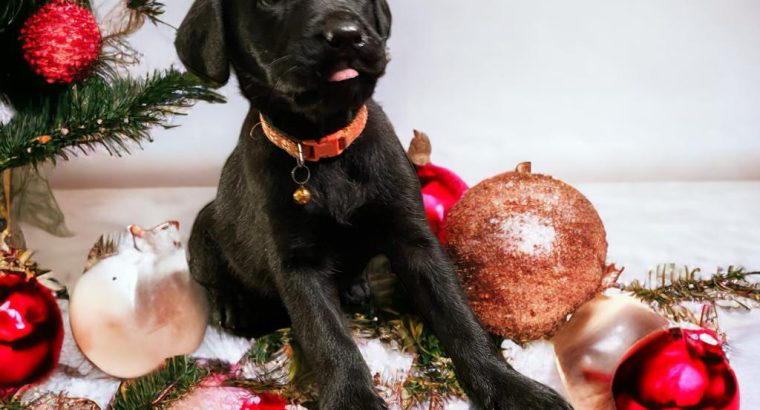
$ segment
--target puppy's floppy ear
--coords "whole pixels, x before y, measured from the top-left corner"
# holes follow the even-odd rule
[[[181,61],[189,71],[207,81],[219,86],[225,84],[229,78],[230,72],[230,64],[227,54],[225,40],[221,6],[219,0],[196,0],[193,4],[178,30],[175,42],[175,46]]]
[[[377,23],[378,33],[385,39],[389,39],[391,32],[391,27],[392,17],[391,13],[390,8],[386,0],[374,0],[375,6],[375,11]]]

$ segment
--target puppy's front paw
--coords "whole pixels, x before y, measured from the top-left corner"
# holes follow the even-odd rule
[[[388,408],[386,404],[375,392],[372,386],[363,386],[357,383],[353,384],[348,383],[341,386],[336,386],[321,394],[319,405],[320,410],[354,410],[358,409],[367,410],[387,410]]]
[[[490,376],[486,376],[477,382],[479,386],[475,392],[484,410],[573,410],[572,406],[561,396],[551,388],[513,371],[499,372]]]
[[[503,393],[496,398],[493,409],[548,410],[572,410],[573,408],[566,400],[555,391],[549,387],[528,378],[524,377],[521,383],[514,384],[511,390]]]

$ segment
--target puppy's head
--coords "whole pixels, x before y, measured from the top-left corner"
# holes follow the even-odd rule
[[[223,84],[228,80],[232,66],[235,70],[244,93],[257,109],[284,108],[313,117],[327,115],[356,107],[372,95],[378,79],[384,72],[387,63],[386,42],[390,34],[391,15],[386,0],[196,0],[179,29],[175,44],[181,60],[190,71],[212,83]]]

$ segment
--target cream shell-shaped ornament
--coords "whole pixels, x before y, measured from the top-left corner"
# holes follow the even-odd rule
[[[623,357],[636,342],[653,332],[667,328],[670,322],[650,308],[632,297],[619,295],[601,295],[583,305],[555,335],[553,341],[558,367],[569,396],[570,401],[576,409],[597,410],[615,410],[611,385],[615,371]]]
[[[193,353],[203,340],[208,320],[208,306],[205,294],[189,273],[185,253],[181,245],[178,223],[171,221],[146,230],[134,225],[130,226],[116,239],[100,239],[91,250],[84,273],[75,286],[70,297],[70,320],[74,338],[84,355],[105,373],[122,378],[135,378],[149,373],[161,365],[166,358]]]

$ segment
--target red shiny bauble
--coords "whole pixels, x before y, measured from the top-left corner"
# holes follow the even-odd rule
[[[20,33],[20,38],[25,58],[32,68],[49,83],[71,83],[87,76],[100,53],[102,40],[100,30],[91,10],[68,0],[56,0],[42,7],[27,19]]]
[[[411,161],[416,166],[416,172],[420,182],[422,196],[427,218],[432,231],[442,243],[446,244],[446,236],[445,223],[448,212],[462,197],[468,188],[467,184],[455,173],[445,168],[430,163],[432,148],[428,135],[415,130],[415,136],[411,143],[408,154]]]
[[[739,410],[739,389],[737,379],[727,360],[718,337],[713,331],[704,329],[690,330],[676,328],[655,332],[635,344],[629,351],[615,372],[612,388],[617,410],[660,409],[692,409]]]
[[[428,163],[421,166],[417,166],[417,174],[420,180],[423,200],[426,212],[427,218],[432,230],[438,237],[442,243],[446,243],[446,236],[445,225],[446,217],[449,211],[461,198],[468,188],[467,184],[458,176],[448,169]]]
[[[289,403],[285,399],[277,395],[266,393],[261,393],[256,396],[247,400],[241,407],[240,410],[285,410],[286,406]]]
[[[38,381],[51,372],[58,362],[63,339],[63,325],[60,311],[51,291],[43,286],[35,278],[27,278],[24,274],[0,272],[0,389],[8,389],[18,387]]]

